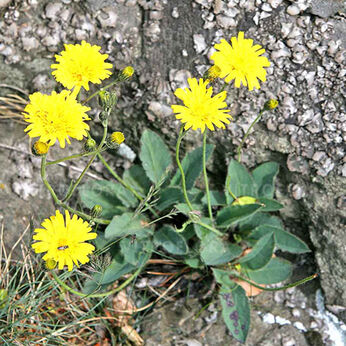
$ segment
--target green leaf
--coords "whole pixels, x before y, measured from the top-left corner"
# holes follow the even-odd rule
[[[203,267],[203,265],[201,261],[198,256],[194,256],[196,257],[188,257],[184,259],[184,263],[188,265],[190,267],[196,269]]]
[[[224,192],[212,190],[211,192],[210,190],[210,195],[211,205],[213,206],[226,205],[226,197]],[[202,201],[206,206],[207,204],[207,197],[205,194],[202,199]]]
[[[221,287],[221,292],[219,296],[221,302],[222,310],[222,315],[225,323],[227,327],[235,339],[244,344],[249,330],[250,324],[250,311],[249,302],[244,290],[238,285],[236,285],[236,288],[228,292],[227,293],[228,288]]]
[[[232,289],[236,288],[236,284],[232,279],[231,281],[230,277],[232,274],[232,272],[216,268],[212,268],[215,279],[215,280],[225,288],[226,286],[228,289]]]
[[[142,224],[146,221],[144,219],[138,216],[134,217],[134,213],[125,213],[120,216],[115,216],[105,230],[105,239],[112,240],[116,238],[129,235],[136,234],[137,238],[140,239],[145,238],[153,232],[149,228],[145,228]]]
[[[239,224],[239,230],[242,231],[248,231],[252,230],[261,225],[266,224],[278,227],[282,227],[282,223],[280,219],[278,217],[269,215],[267,213],[257,212],[248,218],[244,220],[242,220]]]
[[[142,166],[136,165],[132,165],[129,169],[124,171],[123,178],[123,180],[129,184],[132,188],[143,196],[145,196],[148,192],[151,184],[149,179],[148,179]]]
[[[130,208],[134,208],[136,207],[138,203],[137,199],[134,194],[123,186],[119,184],[115,183],[114,186],[115,184],[114,190],[115,188],[117,198],[119,199],[124,206]]]
[[[305,253],[310,252],[310,250],[305,242],[300,239],[294,235],[282,229],[282,228],[269,225],[262,225],[257,227],[253,232],[251,232],[247,239],[259,239],[265,235],[269,233],[274,233],[276,245],[280,250],[298,254],[301,253]]]
[[[275,200],[262,197],[258,199],[258,202],[262,203],[264,205],[261,211],[264,212],[270,212],[279,210],[283,208],[283,205],[278,202]]]
[[[244,271],[245,276],[249,279],[259,284],[273,284],[281,282],[287,279],[291,276],[292,270],[292,266],[290,262],[286,260],[277,257],[275,258],[271,258],[267,265],[260,269],[255,271],[249,270]]]
[[[203,148],[199,147],[191,152],[187,153],[182,162],[182,166],[185,174],[186,186],[187,190],[191,189],[197,179],[201,173],[203,168],[202,164],[203,152]],[[177,171],[171,181],[170,185],[181,185],[181,177],[180,170]],[[214,147],[214,146],[210,144],[206,144],[206,162],[211,155]]]
[[[274,251],[275,243],[274,236],[273,232],[265,235],[258,240],[254,246],[251,252],[240,259],[239,262],[242,266],[246,268],[246,269],[257,270],[264,267],[268,263],[272,257]]]
[[[209,234],[206,234],[201,241],[201,247],[200,251],[201,257],[205,264],[210,265],[217,265],[226,263],[237,257],[241,255],[242,251],[241,247],[237,245],[224,241],[213,233],[212,234],[209,230]]]
[[[156,245],[161,246],[168,252],[172,254],[179,255],[185,255],[188,251],[188,247],[185,240],[183,236],[178,233],[171,227],[166,225],[159,230],[154,233],[154,241]]]
[[[143,242],[142,240],[142,242],[128,238],[123,238],[120,242],[121,253],[123,254],[125,262],[127,262],[135,266],[137,266],[143,261],[143,257],[144,253],[148,252],[152,252],[147,250],[150,249],[150,244],[152,248],[152,243],[151,241]]]
[[[195,223],[196,224],[193,224],[194,229],[197,236],[201,241],[205,236],[211,232],[210,230],[200,225]],[[202,218],[200,220],[204,223],[210,226],[211,226],[211,223],[210,218],[205,217],[200,217]]]
[[[247,205],[239,205],[229,206],[222,209],[217,213],[216,222],[219,227],[228,227],[233,224],[237,223],[249,217],[261,209],[261,205],[259,204],[251,204]]]
[[[121,214],[124,210],[121,200],[117,196],[118,189],[117,191],[116,183],[105,180],[98,181],[91,181],[81,185],[78,189],[79,196],[84,206],[90,209],[97,204],[102,206],[102,212],[100,217],[106,218],[110,218],[117,214]]]
[[[160,197],[156,207],[159,211],[162,211],[179,203],[184,202],[184,196],[181,188],[175,187],[167,187],[161,191]]]
[[[146,173],[149,178],[154,184],[158,184],[162,179],[165,174],[167,169],[172,163],[171,156],[168,148],[162,139],[154,132],[149,130],[145,130],[141,138],[141,147],[140,158],[142,162],[142,165]]]
[[[253,178],[246,168],[235,160],[232,159],[228,167],[227,177],[226,180],[226,185],[229,179],[229,187],[232,192],[236,197],[245,196],[256,196],[256,186]],[[227,190],[227,186],[225,186],[225,192],[228,205],[234,200],[230,195]]]
[[[273,198],[274,194],[274,188],[275,188],[274,184],[276,176],[279,170],[279,165],[275,162],[268,162],[262,164],[253,170],[252,174],[255,182],[257,186],[256,196],[259,197]]]

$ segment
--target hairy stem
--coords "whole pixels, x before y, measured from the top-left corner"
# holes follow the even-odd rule
[[[207,130],[205,130],[203,136],[203,171],[205,186],[207,199],[209,216],[211,221],[213,222],[213,218],[211,204],[210,196],[208,179],[207,175],[206,166],[206,144]]]

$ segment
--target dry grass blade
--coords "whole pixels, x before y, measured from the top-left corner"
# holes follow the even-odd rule
[[[28,101],[22,97],[16,94],[7,94],[6,96],[0,97],[0,119],[10,119],[18,121],[22,123],[24,123],[24,121],[22,121],[23,117],[22,112],[23,112],[26,105],[27,105]],[[21,120],[16,120],[19,119]]]

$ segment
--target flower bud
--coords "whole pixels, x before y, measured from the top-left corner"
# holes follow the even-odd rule
[[[101,90],[98,95],[99,95],[99,103],[102,108],[109,113],[115,106],[117,102],[117,97],[116,93],[113,93],[105,90]]]
[[[35,156],[41,156],[47,154],[47,153],[49,149],[49,145],[46,143],[39,141],[38,141],[34,143],[32,147],[32,151]]]
[[[110,137],[112,142],[117,144],[119,145],[124,142],[125,138],[123,133],[118,131],[117,132],[113,132]]]
[[[118,77],[120,81],[125,81],[131,78],[134,73],[134,68],[131,66],[127,66],[121,71]]]
[[[249,196],[244,196],[236,199],[232,204],[233,205],[242,205],[255,204],[257,200],[256,199],[256,198]]]
[[[99,118],[102,123],[106,121],[107,121],[109,115],[108,114],[106,111],[101,111],[100,115],[99,113]]]
[[[0,289],[0,309],[4,308],[6,304],[8,296],[8,291],[5,289]]]
[[[45,263],[45,265],[48,270],[52,270],[56,267],[57,263],[54,259],[47,259]]]
[[[209,82],[212,82],[217,78],[219,77],[221,73],[221,69],[218,66],[214,65],[208,69],[204,75],[204,79],[207,79],[211,81]]]
[[[94,205],[91,211],[91,216],[94,218],[96,218],[101,215],[102,211],[102,209],[103,209],[101,205]]]
[[[266,102],[264,106],[264,110],[270,110],[275,109],[278,105],[278,101],[274,99],[270,99],[270,100]]]
[[[91,138],[89,138],[85,141],[84,146],[84,148],[86,152],[91,152],[95,150],[97,144],[95,140]]]

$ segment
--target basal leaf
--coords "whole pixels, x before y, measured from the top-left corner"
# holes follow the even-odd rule
[[[275,200],[267,198],[261,197],[262,198],[258,198],[258,202],[263,204],[263,208],[260,210],[263,212],[268,212],[277,211],[283,208],[283,207],[284,206]]]
[[[168,208],[172,207],[176,204],[184,202],[184,196],[181,188],[177,187],[167,187],[161,191],[160,197],[156,206],[156,208],[160,211],[162,211]]]
[[[123,178],[126,183],[127,183],[134,189],[143,196],[145,196],[148,192],[151,184],[149,179],[148,179],[142,166],[136,165],[132,165],[129,169],[124,171]]]
[[[216,191],[214,190],[210,191],[210,195],[211,205],[213,206],[226,205],[226,200],[225,193],[221,191]],[[206,206],[207,204],[207,197],[205,194],[202,199],[202,201]]]
[[[97,204],[102,206],[102,212],[100,217],[106,218],[110,218],[120,213],[124,212],[123,204],[121,200],[117,197],[118,191],[116,183],[105,180],[99,181],[91,181],[81,185],[78,189],[79,196],[84,206],[90,209]]]
[[[275,258],[271,258],[267,265],[260,269],[255,271],[249,270],[245,270],[243,275],[249,279],[259,284],[273,284],[281,282],[287,279],[291,276],[292,270],[292,266],[290,262],[286,260],[277,257]]]
[[[250,311],[249,302],[244,290],[237,284],[235,289],[230,290],[226,287],[222,287],[219,296],[221,302],[222,310],[222,315],[225,323],[231,333],[235,339],[244,344],[249,330],[250,324]]]
[[[278,227],[282,227],[282,223],[280,219],[276,216],[272,216],[266,213],[262,213],[261,211],[252,215],[248,218],[239,222],[239,226],[238,226],[240,231],[248,231],[252,230],[261,225],[262,225],[266,224]]]
[[[184,158],[182,162],[182,166],[184,171],[186,182],[186,186],[187,190],[191,189],[202,171],[202,147],[200,147],[188,153]],[[170,185],[181,185],[181,177],[180,170],[178,169],[171,182]],[[210,144],[207,144],[206,149],[206,161],[210,157],[213,150],[214,146]]]
[[[270,225],[262,225],[257,227],[256,227],[254,231],[250,233],[247,239],[252,239],[256,240],[260,238],[269,233],[274,233],[276,245],[280,250],[289,252],[294,253],[303,253],[310,252],[310,250],[304,241],[303,241],[294,235],[286,231],[281,228]]]
[[[273,232],[265,235],[258,240],[252,249],[250,253],[241,258],[240,258],[239,262],[244,268],[253,270],[257,270],[264,267],[269,262],[272,257],[274,251],[275,243],[274,236]]]
[[[188,251],[188,247],[185,240],[183,236],[178,233],[171,227],[166,225],[159,230],[154,233],[154,240],[155,244],[163,247],[167,251],[172,254],[179,255],[185,255]]]
[[[140,158],[142,162],[142,165],[149,179],[155,184],[159,183],[162,179],[165,173],[167,168],[172,164],[171,156],[168,148],[162,139],[154,132],[149,130],[145,130],[141,138],[141,147]]]
[[[136,237],[139,239],[145,238],[152,233],[151,229],[145,227],[146,222],[142,217],[136,216],[132,213],[125,213],[121,215],[113,217],[111,223],[106,227],[105,232],[105,238],[108,240],[112,240],[118,237],[136,234]]]
[[[257,188],[254,181],[253,177],[243,165],[232,159],[228,167],[227,177],[226,180],[226,184],[229,183],[229,187],[231,191],[236,197],[245,196],[256,196],[256,192]],[[227,186],[225,186],[225,192],[228,205],[234,200],[228,192]]]
[[[247,205],[239,205],[229,206],[222,209],[217,213],[216,222],[219,227],[228,227],[233,224],[237,223],[249,217],[260,210],[262,205],[258,204],[249,204]]]
[[[219,237],[209,231],[209,232],[201,241],[201,245],[200,254],[202,259],[205,264],[210,265],[218,265],[226,263],[239,256],[243,252],[240,246],[233,244],[223,240]]]
[[[262,164],[252,171],[252,175],[257,186],[256,196],[259,197],[273,198],[274,194],[274,188],[275,188],[274,184],[276,176],[279,170],[279,165],[275,162],[268,162]]]

